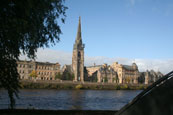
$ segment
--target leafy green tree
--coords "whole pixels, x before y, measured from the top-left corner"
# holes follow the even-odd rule
[[[74,74],[70,72],[67,70],[65,70],[62,74],[62,80],[73,80],[74,78]]]
[[[15,104],[14,95],[17,96],[19,85],[19,75],[17,71],[17,66],[16,61],[18,60],[21,53],[25,54],[30,58],[34,58],[36,57],[35,53],[39,47],[47,47],[50,45],[55,45],[60,39],[60,34],[62,33],[59,24],[59,18],[64,24],[64,20],[66,16],[65,13],[67,7],[64,6],[64,1],[66,0],[1,0],[0,3],[0,87],[2,87],[8,90],[8,96],[9,94],[11,105],[10,103],[11,108],[13,108]]]
[[[34,70],[30,73],[30,77],[34,78],[35,80],[37,76],[37,74],[35,70]]]
[[[55,75],[55,79],[62,79],[62,76],[60,72],[59,72]]]
[[[105,83],[109,81],[108,80],[107,75],[105,78],[104,76],[104,81]]]
[[[71,77],[72,79],[70,80],[74,80],[75,76],[73,72],[71,75]]]
[[[93,82],[97,82],[98,80],[96,75],[93,80]]]

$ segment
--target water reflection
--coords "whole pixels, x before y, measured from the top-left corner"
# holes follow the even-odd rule
[[[82,100],[83,102],[84,92],[80,90],[75,90],[77,91],[73,91],[71,95],[72,97],[71,102],[72,106],[68,109],[77,110],[82,110],[83,103]]]
[[[118,110],[130,101],[138,94],[142,91],[138,90],[128,91],[122,90],[47,90],[43,89],[45,90],[21,90],[19,95],[20,99],[16,99],[16,108],[21,108],[38,109],[42,109],[61,110]],[[0,90],[0,109],[8,108],[9,104],[9,100],[7,92],[4,90]]]

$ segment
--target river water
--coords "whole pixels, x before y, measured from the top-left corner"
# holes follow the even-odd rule
[[[29,89],[23,89],[25,90],[20,90],[19,97],[19,99],[16,99],[16,108],[21,109],[19,108],[32,109],[38,109],[57,110],[118,110],[133,99],[136,96],[142,91],[140,90],[51,90],[47,90],[45,89],[41,90],[35,89],[37,90]],[[10,108],[9,107],[9,100],[7,92],[4,90],[0,90],[0,109]]]

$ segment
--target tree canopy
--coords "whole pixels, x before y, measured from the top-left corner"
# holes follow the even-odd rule
[[[37,73],[34,69],[30,74],[30,77],[34,78],[35,80],[37,76]]]
[[[10,99],[12,109],[15,103],[14,96],[13,97],[14,93],[17,97],[17,94],[19,86],[19,75],[17,71],[17,66],[16,62],[19,58],[20,54],[22,53],[26,54],[29,58],[35,58],[35,53],[39,47],[49,47],[49,45],[53,45],[59,41],[60,39],[60,34],[62,33],[59,25],[60,19],[64,24],[64,20],[66,16],[65,12],[67,8],[64,4],[65,0],[1,0],[0,3],[0,87],[2,87],[8,90],[8,92]]]

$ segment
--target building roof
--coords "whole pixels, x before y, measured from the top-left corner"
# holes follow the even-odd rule
[[[65,70],[69,72],[70,72],[74,71],[72,69],[72,65],[67,65],[65,64],[62,68],[63,73]]]
[[[56,63],[44,62],[32,61],[33,60],[28,61],[24,60],[20,60],[18,62],[26,63],[24,62],[29,63],[35,63],[45,65],[57,65],[55,64],[61,65],[58,63]]]
[[[93,66],[88,66],[85,68],[89,68],[98,67],[102,67],[102,65],[95,65]]]
[[[133,71],[137,69],[132,66],[126,65],[122,65],[123,68],[127,70],[133,70]]]

